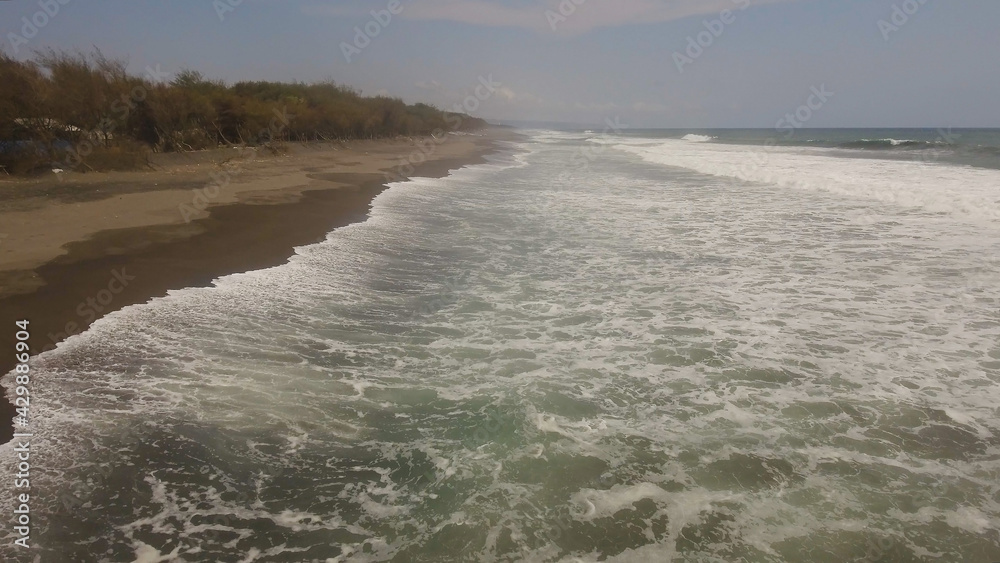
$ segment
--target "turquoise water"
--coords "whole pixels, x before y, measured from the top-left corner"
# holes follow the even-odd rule
[[[375,200],[369,221],[338,230],[278,268],[226,277],[211,288],[186,290],[112,314],[35,361],[33,467],[41,561],[428,561],[883,562],[1000,560],[1000,173],[990,168],[841,155],[841,147],[767,147],[699,139],[532,131],[486,163],[449,176],[394,184]]]

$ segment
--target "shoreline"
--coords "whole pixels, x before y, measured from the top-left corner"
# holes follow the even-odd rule
[[[32,356],[53,347],[70,335],[81,333],[95,320],[130,305],[144,303],[174,289],[209,286],[218,277],[285,264],[297,247],[321,241],[334,229],[367,219],[371,202],[387,185],[387,173],[399,176],[398,165],[418,147],[415,140],[363,141],[346,146],[301,146],[290,156],[268,158],[244,164],[246,169],[213,192],[208,167],[202,163],[181,170],[110,174],[85,179],[111,192],[109,198],[78,200],[94,194],[66,194],[61,185],[53,185],[41,202],[33,194],[0,208],[0,218],[17,214],[34,215],[35,224],[23,223],[17,237],[9,235],[0,241],[4,247],[22,240],[35,240],[34,252],[0,254],[0,319],[12,329],[16,320],[29,319]],[[515,137],[512,133],[492,127],[474,135],[459,136],[434,146],[407,176],[446,177],[452,170],[486,161],[485,157],[499,150],[498,141]],[[50,229],[45,219],[91,213],[82,220],[97,223],[116,210],[121,228],[100,229],[80,237],[77,230]],[[0,444],[12,439],[14,407],[6,398],[0,402]],[[1,330],[0,346],[12,353],[0,356],[0,375],[14,369],[14,330]],[[188,204],[200,192],[220,194],[202,211]],[[186,204],[200,215],[184,222],[177,207]],[[158,180],[172,187],[149,190],[140,188]],[[201,177],[200,185],[189,185]]]

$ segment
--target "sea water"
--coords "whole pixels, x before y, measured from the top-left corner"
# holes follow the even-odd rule
[[[279,267],[221,278],[210,288],[187,289],[111,314],[32,362],[32,551],[27,555],[4,540],[3,560],[193,562],[417,561],[984,562],[1000,559],[1000,171],[947,145],[849,147],[870,137],[866,131],[814,143],[756,143],[752,134],[719,132],[614,134],[530,131],[483,164],[458,170],[448,177],[395,183],[375,199],[368,221],[337,230]],[[5,483],[13,483],[13,443],[0,448]],[[4,515],[13,513],[14,488],[0,498]]]

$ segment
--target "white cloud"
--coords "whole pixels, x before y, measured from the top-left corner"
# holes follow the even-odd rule
[[[581,33],[598,28],[635,24],[665,22],[693,16],[716,14],[726,9],[737,11],[747,7],[796,0],[584,0],[578,4],[579,0],[524,0],[515,5],[499,0],[403,0],[403,9],[398,17],[422,20],[445,20],[492,27],[521,27],[548,33],[555,32],[568,34]],[[385,8],[380,4],[373,6],[371,2],[359,3],[353,2],[349,5],[320,3],[306,8],[307,13],[315,14],[324,13],[338,15],[366,15],[373,8]]]
[[[442,91],[444,87],[438,81],[434,80],[426,80],[424,81],[419,81],[414,84],[417,88],[425,90]]]
[[[497,94],[502,98],[508,101],[512,101],[517,98],[517,94],[512,90],[508,87],[502,86],[497,89]]]

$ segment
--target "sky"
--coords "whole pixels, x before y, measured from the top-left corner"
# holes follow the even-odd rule
[[[6,54],[24,60],[40,49],[90,50],[96,46],[109,56],[126,59],[133,73],[159,68],[161,79],[187,68],[224,80],[336,81],[370,94],[383,94],[469,112],[493,121],[521,120],[642,127],[706,128],[721,127],[775,127],[781,119],[809,116],[799,127],[1000,127],[1000,3],[995,0],[445,0],[211,0],[166,2],[151,0],[0,0],[0,29]]]

